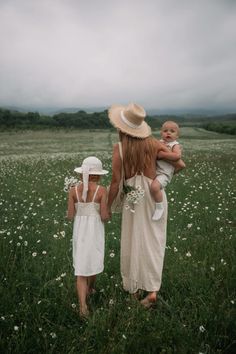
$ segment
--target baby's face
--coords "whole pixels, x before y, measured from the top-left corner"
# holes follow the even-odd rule
[[[163,140],[167,142],[171,142],[177,139],[179,135],[179,130],[177,126],[175,124],[171,123],[167,123],[163,125],[161,131],[161,136]]]

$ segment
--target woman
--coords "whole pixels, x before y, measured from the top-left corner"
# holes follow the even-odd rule
[[[152,220],[152,216],[155,209],[155,203],[150,194],[150,186],[156,175],[156,160],[161,152],[162,158],[165,158],[165,151],[169,156],[169,150],[158,141],[151,136],[151,129],[144,120],[146,116],[145,110],[140,106],[136,104],[129,104],[127,107],[114,105],[109,109],[109,117],[110,121],[118,130],[122,148],[120,153],[118,144],[114,145],[112,163],[112,180],[108,197],[108,206],[110,213],[112,204],[118,192],[123,167],[125,184],[134,187],[140,186],[144,192],[144,197],[130,208],[127,208],[127,197],[126,195],[122,213],[121,240],[121,272],[124,289],[138,298],[139,290],[144,290],[148,292],[146,297],[140,303],[145,307],[149,307],[156,302],[157,294],[161,285],[162,272],[166,241],[167,209],[167,203],[164,189],[163,194],[164,212],[160,220],[156,221]]]

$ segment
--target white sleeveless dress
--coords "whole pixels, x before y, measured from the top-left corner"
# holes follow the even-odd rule
[[[93,197],[92,202],[81,202],[79,198],[77,187],[75,189],[78,201],[75,205],[76,211],[73,227],[73,259],[74,273],[75,275],[88,276],[95,275],[102,272],[104,268],[104,226],[100,216],[100,204],[94,202],[99,187],[98,185]]]
[[[167,220],[167,201],[165,191],[162,191],[163,195],[164,212],[160,220],[156,221],[151,219],[155,209],[155,203],[150,193],[150,186],[153,180],[143,175],[134,175],[133,177],[125,180],[126,185],[135,187],[140,186],[145,192],[144,197],[134,207],[135,212],[133,213],[126,209],[126,200],[125,200],[122,212],[121,241],[121,272],[124,290],[134,294],[137,290],[142,289],[150,292],[159,290],[161,285],[166,242]],[[122,149],[120,149],[121,159],[123,163]]]

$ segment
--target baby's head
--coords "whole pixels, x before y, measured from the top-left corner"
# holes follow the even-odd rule
[[[180,129],[177,123],[173,121],[167,121],[165,122],[164,122],[161,128],[161,136],[163,140],[167,142],[171,142],[175,140],[179,137],[179,131]]]

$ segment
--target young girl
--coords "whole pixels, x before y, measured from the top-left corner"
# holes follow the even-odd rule
[[[100,176],[108,173],[108,171],[103,170],[101,161],[97,158],[92,156],[84,159],[81,167],[75,168],[75,172],[82,174],[83,183],[71,188],[69,192],[68,207],[67,216],[70,220],[74,218],[73,233],[73,264],[76,277],[76,284],[80,307],[80,316],[87,317],[89,313],[86,301],[86,297],[95,291],[94,286],[97,274],[102,272],[104,267],[104,221],[109,219],[107,208],[107,189],[97,184],[100,180]]]

